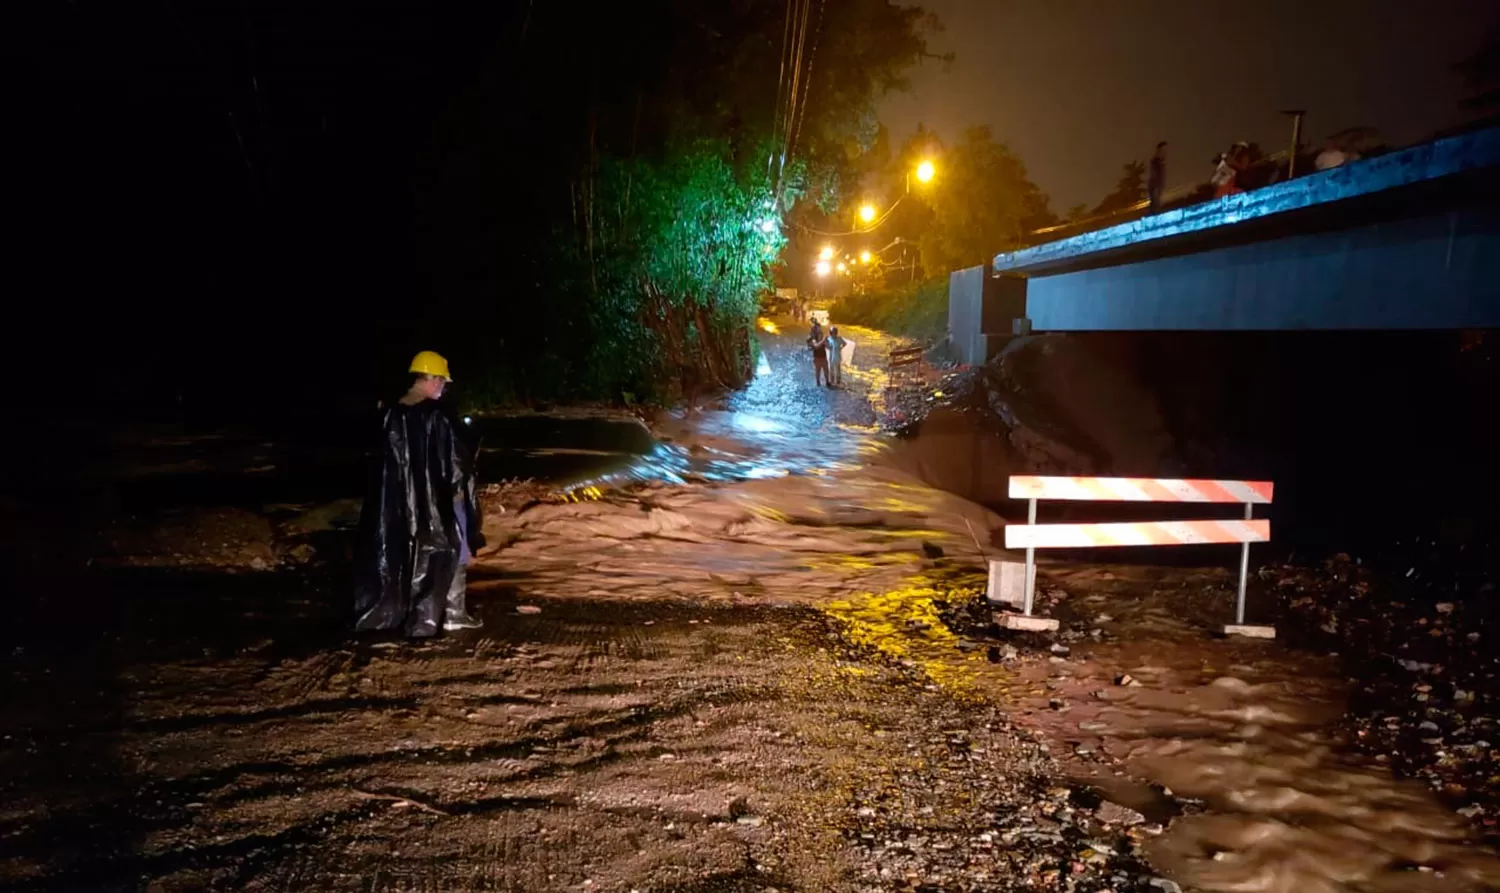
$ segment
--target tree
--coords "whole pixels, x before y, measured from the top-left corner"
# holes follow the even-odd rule
[[[1100,216],[1118,213],[1132,209],[1146,200],[1146,192],[1145,181],[1146,167],[1144,163],[1137,161],[1130,161],[1123,166],[1121,177],[1113,191],[1104,197],[1091,213],[1095,216]]]
[[[468,327],[476,358],[505,358],[510,382],[498,388],[525,397],[663,396],[704,383],[736,384],[744,377],[756,302],[782,246],[781,217],[803,197],[837,202],[848,189],[854,162],[876,137],[872,106],[926,50],[923,11],[882,0],[746,0],[733,3],[647,0],[629,5],[527,4],[518,44],[495,56],[491,72],[469,93],[449,122],[447,146],[433,158],[428,233],[442,294],[463,307],[489,306],[489,318]]]
[[[996,142],[987,126],[969,127],[957,144],[942,153],[942,174],[930,187],[931,223],[920,237],[921,263],[928,276],[984,263],[996,253],[1024,246],[1031,231],[1056,221],[1048,207],[1048,197],[1029,179],[1024,163],[1004,144]]]

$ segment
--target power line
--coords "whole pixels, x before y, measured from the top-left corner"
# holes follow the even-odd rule
[[[788,105],[788,112],[783,121],[783,137],[781,151],[781,169],[778,175],[778,190],[787,159],[793,148],[795,123],[799,116],[799,107],[803,100],[805,76],[803,62],[807,46],[807,34],[811,11],[811,0],[799,0],[795,15],[797,20],[797,35],[794,42],[793,69]]]
[[[786,160],[792,149],[794,125],[797,119],[797,108],[801,92],[803,55],[806,44],[807,26],[811,8],[811,0],[799,0],[798,23],[798,34],[795,44],[796,49],[793,60],[793,73],[781,160],[783,173]]]
[[[830,232],[818,230],[804,224],[794,222],[793,225],[806,232],[827,237],[842,237],[868,234],[881,226],[891,215],[899,204],[905,199],[904,195],[895,202],[881,215],[864,228],[843,232]]]
[[[791,30],[792,12],[795,0],[787,0],[782,43],[780,48],[779,71],[772,125],[771,142],[773,146],[777,144],[784,93]],[[768,158],[768,178],[771,173],[771,168],[775,161],[775,154]]]
[[[812,69],[816,54],[817,44],[821,31],[821,24],[824,8],[824,0],[819,0],[818,22],[814,34],[812,48],[808,58],[807,85],[803,98],[801,111],[796,120],[790,145],[790,151],[795,151],[797,139],[800,135],[800,128],[806,112],[807,98],[810,94]]]

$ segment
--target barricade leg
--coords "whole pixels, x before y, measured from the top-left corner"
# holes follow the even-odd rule
[[[1271,626],[1246,625],[1245,620],[1249,551],[1251,545],[1247,542],[1242,545],[1242,550],[1236,604],[1236,617],[1235,624],[1226,626],[1223,632],[1228,635],[1240,635],[1259,638],[1275,638],[1275,629]],[[1244,516],[1247,521],[1253,518],[1253,503],[1246,503]]]
[[[1058,621],[1050,618],[1040,618],[1032,616],[1036,581],[1035,546],[1028,546],[1026,550],[1023,614],[1017,614],[1006,612],[994,614],[994,620],[1000,627],[1014,630],[1037,631],[1053,631],[1058,629]],[[1036,525],[1037,499],[1031,498],[1028,502],[1028,525]]]
[[[1236,624],[1243,625],[1245,621],[1245,612],[1249,551],[1249,543],[1242,544],[1242,552],[1239,575],[1236,611]],[[1252,519],[1253,508],[1252,504],[1246,503],[1245,508],[1245,520]]]
[[[1024,607],[1024,614],[1030,616],[1033,612],[1033,608],[1036,578],[1035,561],[1035,546],[1028,546],[1026,552],[1026,585]],[[1036,525],[1037,505],[1037,499],[1033,498],[1028,501],[1028,525],[1032,526]]]

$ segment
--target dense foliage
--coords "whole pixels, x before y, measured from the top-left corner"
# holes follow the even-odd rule
[[[925,52],[922,11],[880,0],[744,0],[730,5],[662,0],[579,11],[554,6],[531,13],[518,52],[500,57],[450,117],[423,202],[436,293],[466,309],[473,321],[456,352],[488,371],[470,396],[480,402],[571,400],[667,400],[695,389],[738,385],[750,374],[750,327],[785,243],[785,220],[799,202],[836,204],[847,190],[862,146],[873,132],[872,102],[884,91],[901,85],[901,72]],[[519,232],[505,209],[524,207],[529,226]]]
[[[940,341],[946,335],[948,314],[948,275],[944,275],[921,281],[871,290],[841,297],[832,309],[838,321],[868,327],[928,342]]]
[[[660,161],[610,159],[600,167],[598,193],[579,210],[587,219],[582,240],[564,232],[550,261],[557,272],[561,299],[587,308],[594,327],[585,351],[570,357],[588,377],[580,382],[583,393],[631,398],[662,398],[661,384],[674,382],[690,391],[706,386],[731,386],[745,381],[751,370],[749,330],[756,314],[759,296],[771,287],[769,269],[782,245],[769,178],[762,175],[742,176],[729,165],[727,148],[722,142],[702,141],[666,154]]]

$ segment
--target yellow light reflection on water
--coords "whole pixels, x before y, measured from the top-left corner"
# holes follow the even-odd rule
[[[959,639],[943,622],[936,603],[962,594],[945,592],[931,587],[925,579],[917,578],[904,587],[882,593],[861,593],[820,606],[821,611],[842,623],[844,637],[855,646],[874,650],[899,663],[919,670],[930,680],[953,696],[976,700],[981,699],[978,661],[984,660],[983,656],[958,649]]]
[[[771,334],[779,334],[779,329],[775,323],[768,319],[762,317],[757,320],[757,324],[760,329]]]

